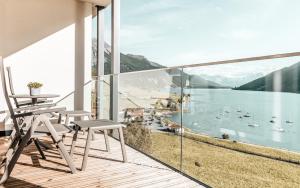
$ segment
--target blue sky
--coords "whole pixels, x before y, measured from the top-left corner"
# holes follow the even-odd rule
[[[300,5],[300,0],[252,0],[248,1],[242,0],[121,0],[121,52],[126,53],[143,55],[150,60],[168,66],[191,64],[219,60],[289,52],[300,51],[300,23],[299,21],[300,13],[299,9]],[[285,62],[281,61],[273,61],[272,68],[268,67],[261,68],[261,72],[267,72],[292,64],[296,59],[292,59]],[[106,11],[106,37],[108,42],[110,39],[110,28],[109,21],[110,13],[109,8]],[[252,62],[247,71],[258,68],[256,64]]]

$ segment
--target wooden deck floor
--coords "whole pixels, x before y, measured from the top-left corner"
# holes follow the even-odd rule
[[[75,174],[71,174],[65,162],[61,159],[59,154],[56,149],[44,151],[48,160],[41,159],[33,145],[27,147],[18,162],[9,180],[3,187],[9,188],[10,187],[53,187],[57,188],[62,187],[120,187],[124,188],[143,187],[151,188],[172,187],[185,187],[189,188],[202,186],[195,182],[168,168],[160,163],[129,147],[126,147],[129,163],[121,163],[122,156],[119,142],[110,137],[111,153],[104,151],[105,147],[104,140],[102,135],[97,135],[97,140],[92,142],[90,154],[86,171],[79,171]],[[83,154],[83,148],[85,141],[84,137],[81,137],[75,152],[74,159],[77,168],[79,169],[81,165]],[[65,141],[66,145],[70,145],[71,141],[70,137]],[[0,148],[3,150],[5,144],[1,141]],[[47,139],[45,141],[50,143]]]

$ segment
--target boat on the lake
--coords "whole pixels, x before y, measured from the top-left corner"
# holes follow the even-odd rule
[[[256,124],[248,124],[249,127],[258,127],[260,125]]]
[[[279,127],[276,127],[272,129],[275,131],[281,132],[285,132],[285,130],[284,129]]]

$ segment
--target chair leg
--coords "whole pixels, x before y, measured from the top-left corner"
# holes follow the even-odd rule
[[[66,114],[65,125],[68,126],[69,126],[69,116],[70,115]]]
[[[18,137],[18,138],[13,139],[13,142],[17,142],[20,144],[14,145],[16,144],[11,144],[10,148],[7,152],[6,156],[7,158],[5,163],[5,167],[6,166],[3,174],[0,180],[0,185],[1,185],[6,182],[9,177],[23,150],[26,146],[30,139],[31,138],[32,128],[30,128],[25,135],[21,138]]]
[[[75,132],[73,136],[72,143],[70,151],[70,156],[72,157],[76,146],[77,136],[78,136],[79,126],[75,125]]]
[[[119,134],[119,137],[121,145],[122,152],[123,158],[123,162],[125,162],[126,164],[127,160],[127,156],[125,148],[125,144],[124,139],[122,127],[121,126],[118,130]]]
[[[109,142],[108,131],[107,130],[103,130],[104,134],[105,141],[106,147],[107,152],[110,152],[110,146]]]
[[[82,166],[81,170],[84,171],[86,169],[88,157],[90,146],[91,139],[93,131],[90,127],[88,130],[88,133],[86,143],[84,154],[83,163],[82,161]]]
[[[51,145],[48,145],[42,142],[38,139],[35,140],[38,142],[39,146],[40,146],[47,150],[52,148]]]
[[[92,139],[93,141],[96,140],[95,131],[93,131],[92,135]],[[88,115],[88,119],[91,120],[93,119],[91,115]],[[84,132],[83,132],[84,134],[86,133]]]
[[[40,146],[38,141],[36,141],[38,140],[33,138],[33,141],[38,151],[42,157],[42,159],[46,160],[46,157]]]
[[[73,162],[73,160],[70,156],[65,148],[65,146],[63,142],[62,141],[58,141],[58,147],[60,151],[67,163],[70,168],[72,173],[75,174],[76,172],[76,168]]]
[[[40,115],[41,120],[43,121],[45,125],[48,129],[55,143],[57,143],[58,148],[63,157],[66,161],[72,173],[76,173],[76,169],[71,157],[70,156],[66,150],[66,149],[63,143],[59,138],[56,131],[55,130],[47,117]]]
[[[64,157],[60,150],[59,149],[59,148],[56,141],[51,134],[50,136],[52,140],[55,145],[56,149],[58,149],[58,151],[62,159],[64,159]]]

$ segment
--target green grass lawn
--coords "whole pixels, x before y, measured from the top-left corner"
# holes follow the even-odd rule
[[[207,184],[213,187],[281,187],[300,187],[300,165],[290,163],[245,153],[240,151],[252,152],[272,157],[297,161],[300,159],[300,155],[289,152],[239,143],[234,143],[231,141],[225,141],[203,136],[186,135],[188,136],[183,138],[183,169],[186,173]],[[151,155],[179,169],[180,161],[180,137],[173,134],[154,132],[156,133],[151,133],[152,146],[151,151]]]

